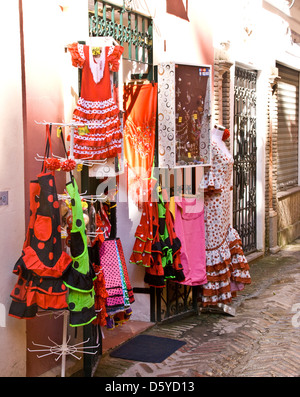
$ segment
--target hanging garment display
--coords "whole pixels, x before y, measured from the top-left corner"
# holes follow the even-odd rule
[[[12,300],[9,312],[9,315],[19,318],[33,318],[39,309],[64,309],[68,308],[66,299],[67,293],[67,289],[62,279],[69,270],[72,262],[71,258],[67,253],[62,251],[60,223],[59,203],[57,193],[55,181],[54,172],[46,172],[46,165],[44,161],[41,174],[38,175],[37,180],[30,182],[30,218],[25,240],[21,256],[15,265],[13,273],[18,275],[18,280],[11,294]],[[52,150],[49,126],[46,126],[46,151]]]
[[[174,225],[176,234],[181,243],[180,259],[185,277],[185,279],[182,284],[194,286],[207,283],[206,270],[205,239],[204,210],[204,200],[199,198],[190,198],[182,196],[183,197],[175,197],[175,216]]]
[[[107,324],[108,328],[114,328],[114,316],[118,313],[122,312],[131,313],[130,305],[134,302],[134,296],[128,275],[127,268],[121,242],[119,238],[106,240],[101,244],[99,252],[100,261],[100,265],[103,271],[106,289],[108,296],[106,302],[106,310],[109,317]]]
[[[122,152],[122,138],[121,123],[119,117],[119,110],[113,95],[113,91],[111,85],[110,73],[118,71],[120,58],[124,50],[123,46],[108,46],[100,48],[101,56],[93,55],[91,46],[74,43],[68,46],[72,61],[72,65],[82,69],[82,78],[80,96],[73,114],[73,120],[88,127],[88,131],[81,133],[81,130],[75,130],[74,137],[74,157],[77,159],[84,158],[96,160],[113,157]]]
[[[94,279],[95,301],[95,305],[96,319],[93,320],[93,324],[97,324],[104,327],[107,323],[107,319],[108,315],[106,311],[106,301],[109,295],[106,290],[104,275],[103,270],[100,265],[99,251],[99,247],[101,243],[99,240],[93,241],[93,245],[88,248],[89,252],[89,256],[92,263],[93,268],[95,272],[96,278]]]
[[[72,224],[70,244],[71,256],[73,260],[71,269],[64,278],[65,285],[69,288],[68,301],[68,307],[70,311],[70,326],[79,326],[87,324],[96,319],[95,306],[95,302],[94,279],[96,278],[94,270],[90,262],[87,243],[87,237],[85,231],[86,226],[84,220],[81,199],[76,181],[73,176],[71,180],[66,186],[70,197],[72,209]]]
[[[251,283],[251,279],[249,271],[249,266],[243,252],[241,241],[237,231],[230,225],[231,178],[233,167],[233,158],[222,141],[223,131],[219,137],[219,131],[215,128],[212,135],[212,165],[209,170],[205,175],[201,186],[205,189],[205,220],[206,242],[206,259],[207,283],[203,285],[201,301],[203,306],[214,305],[220,303],[230,303],[235,295],[237,290],[243,289],[245,285]]]
[[[130,262],[145,267],[145,276],[144,281],[151,286],[161,288],[165,286],[165,279],[171,279],[179,282],[184,280],[185,278],[180,260],[180,254],[181,244],[175,232],[174,225],[171,213],[169,209],[169,203],[163,199],[162,192],[158,190],[158,201],[150,202],[148,201],[143,203],[141,219],[135,234],[135,241],[132,253],[130,258]]]
[[[156,115],[157,107],[157,83],[151,84],[127,84],[124,88],[124,157],[128,167],[128,187],[130,195],[136,203],[144,201],[148,194],[147,192],[148,188],[147,183],[151,175],[152,167],[154,158],[155,142]]]

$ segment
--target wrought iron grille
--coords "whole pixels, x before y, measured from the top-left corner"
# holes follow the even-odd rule
[[[152,18],[132,10],[128,5],[128,1],[123,1],[123,6],[119,6],[104,0],[94,0],[94,10],[90,5],[89,16],[89,34],[91,37],[96,36],[107,36],[112,37],[120,43],[124,48],[123,59],[138,62],[148,66],[148,73],[153,74],[153,23]],[[150,78],[152,81],[152,74]]]
[[[237,67],[235,71],[234,102],[234,127],[233,150],[234,161],[233,180],[233,225],[240,235],[245,253],[249,253],[256,250],[256,167],[257,157],[256,134],[256,90],[257,72],[244,69]]]
[[[151,317],[151,321],[156,322],[161,322],[165,320],[171,319],[175,317],[182,316],[187,313],[193,313],[197,312],[197,287],[183,285],[167,280],[165,288],[162,289],[158,288],[157,289],[151,288],[152,304]],[[155,294],[155,290],[156,292],[156,297]]]

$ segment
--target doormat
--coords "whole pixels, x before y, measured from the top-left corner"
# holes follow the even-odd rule
[[[154,336],[150,335],[138,335],[114,350],[110,354],[111,357],[124,359],[142,362],[160,363],[181,347],[187,343],[185,342],[174,339]]]

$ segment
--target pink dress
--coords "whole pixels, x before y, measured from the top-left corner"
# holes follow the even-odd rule
[[[230,303],[236,295],[236,291],[243,289],[245,284],[251,283],[251,279],[249,271],[249,266],[244,255],[240,237],[238,233],[231,225],[230,203],[231,201],[231,178],[233,167],[233,159],[230,154],[226,155],[217,145],[216,143],[212,142],[212,165],[208,173],[205,174],[202,187],[205,189],[205,220],[206,242],[206,269],[208,282],[202,288],[202,306],[215,305],[219,303]]]
[[[181,284],[193,286],[205,284],[207,282],[206,273],[205,246],[204,206],[203,200],[201,200],[194,198],[175,197],[175,216],[174,227],[177,236],[181,242],[181,251],[180,258],[183,269],[185,280],[181,282]]]
[[[122,46],[109,46],[103,47],[99,58],[94,58],[91,46],[74,43],[68,46],[72,61],[72,65],[82,69],[81,92],[75,109],[73,115],[73,120],[88,127],[88,133],[81,133],[81,131],[75,131],[74,138],[74,157],[79,159],[82,158],[98,160],[115,156],[122,151],[122,138],[121,123],[119,117],[119,110],[115,100],[111,83],[110,72],[117,72],[119,68],[119,61],[124,49]]]

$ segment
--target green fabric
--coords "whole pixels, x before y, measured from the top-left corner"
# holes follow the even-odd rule
[[[159,199],[158,204],[158,215],[160,219],[163,219],[164,225],[164,227],[163,234],[159,234],[160,238],[161,241],[166,244],[163,247],[162,263],[163,269],[167,266],[172,266],[173,262],[173,253],[172,249],[169,245],[169,235],[165,219],[166,210],[161,191],[158,194]],[[166,276],[166,278],[175,278],[175,276]]]
[[[85,230],[85,226],[82,207],[81,198],[78,191],[78,187],[75,179],[73,178],[71,183],[67,184],[66,188],[71,198],[72,212],[72,216],[71,245],[72,243],[72,233],[74,237],[76,233],[80,233],[81,240],[79,244],[83,244],[83,252],[79,255],[75,257],[71,255],[73,260],[72,265],[74,273],[78,272],[81,276],[91,277],[91,272],[87,241]],[[85,325],[96,319],[96,314],[93,308],[95,302],[95,298],[94,286],[89,290],[81,290],[75,285],[71,285],[66,282],[65,283],[69,290],[67,301],[70,312],[70,326],[80,326]],[[72,318],[76,318],[76,324],[72,322]],[[81,319],[80,312],[82,312],[82,317]]]
[[[71,183],[66,186],[66,188],[71,198],[72,210],[72,216],[73,218],[71,234],[71,240],[72,238],[72,234],[79,232],[81,236],[82,240],[84,244],[84,250],[82,254],[76,257],[72,257],[73,261],[72,267],[77,261],[79,264],[78,268],[77,266],[75,270],[83,274],[87,274],[90,270],[87,240],[85,232],[85,226],[82,207],[81,198],[78,192],[78,187],[74,178],[74,187],[72,183]],[[75,205],[72,204],[75,203]]]

